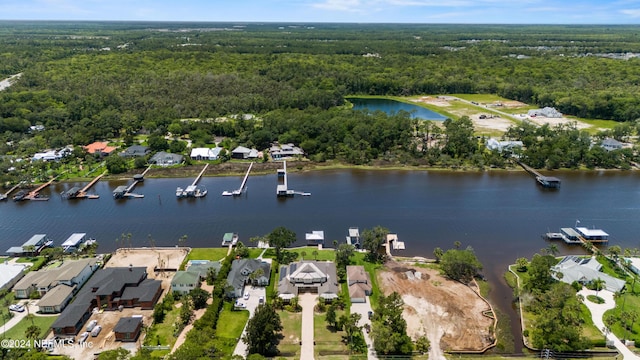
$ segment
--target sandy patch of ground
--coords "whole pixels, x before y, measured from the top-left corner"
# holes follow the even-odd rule
[[[417,102],[421,102],[436,106],[442,107],[446,107],[451,106],[448,99],[439,97],[435,97],[425,96],[413,101]]]
[[[137,267],[143,266],[147,267],[148,278],[162,280],[163,295],[167,293],[170,288],[170,283],[176,271],[155,271],[156,268],[173,269],[177,270],[182,262],[188,254],[189,249],[184,247],[180,248],[120,248],[114,253],[105,266],[106,267],[127,267],[130,265]]]
[[[496,130],[506,132],[511,125],[512,127],[515,123],[508,119],[494,115],[480,114],[475,114],[470,116],[476,131],[481,131]],[[485,117],[481,119],[481,115],[485,115]]]
[[[14,75],[6,79],[0,81],[0,91],[4,90],[10,86],[11,86],[12,82],[18,79],[19,79],[22,74],[22,73]]]
[[[431,343],[429,359],[444,359],[443,351],[465,351],[482,350],[494,341],[490,331],[495,320],[482,314],[490,309],[489,305],[482,299],[469,287],[441,276],[437,270],[412,266],[411,264],[388,262],[385,270],[378,273],[380,287],[386,296],[395,291],[401,295],[405,305],[403,315],[407,323],[408,334],[415,339],[425,334]]]

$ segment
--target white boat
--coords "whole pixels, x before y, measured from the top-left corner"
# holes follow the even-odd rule
[[[179,197],[183,197],[185,196],[184,189],[180,187],[177,187],[176,192],[176,197],[181,198]]]

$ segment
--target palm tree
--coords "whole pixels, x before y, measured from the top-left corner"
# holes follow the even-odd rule
[[[596,278],[598,279],[592,280],[592,284],[596,292],[596,296],[598,296],[598,292],[603,289],[606,282],[600,278]]]
[[[547,252],[553,256],[555,257],[559,252],[558,248],[556,244],[550,244],[547,248]]]
[[[304,251],[304,250],[300,252],[300,255],[302,259],[303,261],[304,259],[305,258],[307,254],[306,251]]]
[[[30,326],[26,328],[25,332],[25,336],[29,339],[35,340],[36,339],[40,336],[40,333],[41,331],[39,327],[34,325],[30,325]]]
[[[455,241],[454,243],[454,247],[455,249],[459,249],[461,246],[461,242],[459,241]]]
[[[317,250],[315,250],[312,252],[312,256],[313,255],[315,260],[317,260],[318,254],[319,254]]]

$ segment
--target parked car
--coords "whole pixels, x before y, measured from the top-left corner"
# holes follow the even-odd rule
[[[25,310],[25,309],[24,305],[14,304],[13,304],[9,306],[9,310],[19,312],[24,312]]]
[[[84,332],[79,335],[78,342],[79,344],[83,344],[86,340],[88,338],[89,334],[88,332]]]
[[[248,291],[246,291],[244,295],[244,299],[247,300],[249,299],[250,295]]]
[[[91,332],[91,336],[93,337],[97,337],[101,331],[102,327],[100,325],[96,325]]]
[[[246,308],[246,304],[241,302],[238,299],[235,303],[235,307],[238,308]]]
[[[264,302],[264,298],[265,297],[261,296],[259,298],[259,304],[263,304]]]
[[[87,332],[91,332],[97,324],[97,320],[91,320],[87,326],[86,330]]]

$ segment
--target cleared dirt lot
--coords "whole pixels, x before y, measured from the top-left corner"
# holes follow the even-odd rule
[[[83,345],[78,344],[79,335],[75,337],[76,342],[73,344],[56,348],[53,354],[67,355],[73,359],[93,359],[94,355],[104,351],[117,349],[123,347],[129,350],[135,350],[144,340],[144,333],[142,333],[136,342],[125,342],[115,341],[115,336],[112,330],[121,317],[129,317],[138,315],[143,317],[143,326],[149,326],[151,322],[153,310],[140,310],[140,308],[126,308],[121,311],[105,311],[101,313],[93,313],[83,328],[81,333],[85,331],[87,324],[95,319],[102,329],[98,336],[92,337],[90,334]]]
[[[162,271],[156,272],[155,268],[172,269],[178,269],[180,265],[189,252],[189,248],[148,248],[118,249],[108,261],[105,267],[127,267],[131,265],[135,267],[146,266],[149,278],[162,280],[163,296],[170,288],[170,283],[175,271]]]
[[[426,335],[431,342],[430,359],[444,359],[443,351],[476,351],[481,350],[493,343],[493,337],[491,332],[494,322],[493,318],[483,314],[490,310],[490,306],[469,287],[441,276],[438,270],[414,266],[408,263],[388,262],[385,270],[377,273],[381,290],[387,295],[395,291],[401,295],[405,305],[403,315],[407,323],[408,334],[414,339]]]

